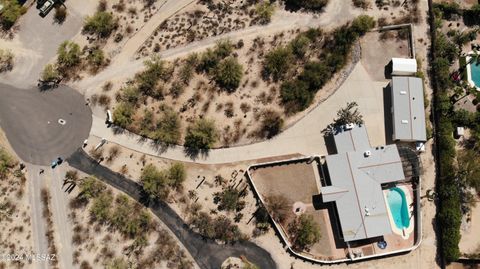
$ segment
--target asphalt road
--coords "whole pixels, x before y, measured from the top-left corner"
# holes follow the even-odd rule
[[[145,201],[146,195],[143,193],[142,188],[139,184],[118,174],[99,164],[88,156],[82,149],[79,149],[67,159],[69,165],[88,174],[94,175],[101,180],[110,185],[124,192],[132,198],[150,208],[153,213],[171,230],[187,249],[200,267],[205,269],[220,268],[222,263],[229,257],[239,257],[243,255],[249,260],[263,269],[273,269],[277,267],[275,262],[267,251],[253,243],[248,241],[242,241],[234,244],[220,245],[213,241],[204,239],[201,235],[190,230],[180,217],[164,202],[149,203]]]
[[[25,89],[18,89],[12,86],[0,84],[0,125],[5,132],[10,144],[21,159],[26,162],[38,165],[48,165],[54,159],[58,157],[66,158],[78,148],[88,136],[92,125],[91,109],[85,103],[83,96],[76,91],[66,86],[61,86],[54,89],[41,92],[37,88]],[[65,125],[59,124],[59,119],[65,120]]]

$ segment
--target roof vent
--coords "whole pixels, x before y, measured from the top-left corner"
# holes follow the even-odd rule
[[[348,130],[350,130],[354,128],[355,124],[353,123],[349,123],[345,125],[345,129]]]
[[[404,124],[408,124],[408,120],[402,120],[401,123]]]
[[[368,150],[364,152],[364,156],[367,157],[369,157],[371,155],[371,151],[369,150]]]
[[[408,93],[405,91],[400,91],[400,95],[406,95]]]

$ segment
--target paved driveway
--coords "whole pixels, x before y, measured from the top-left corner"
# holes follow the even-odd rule
[[[132,198],[148,207],[175,235],[183,244],[191,254],[199,266],[203,269],[221,268],[221,264],[229,257],[237,257],[244,256],[260,268],[265,269],[271,269],[278,268],[270,253],[251,242],[247,241],[238,242],[234,244],[220,245],[214,241],[205,239],[200,235],[190,230],[180,217],[166,203],[161,201],[150,203],[146,202],[146,195],[139,184],[118,174],[99,164],[90,158],[82,149],[78,149],[67,161],[73,167],[88,174],[97,176],[101,180],[119,190],[124,192]]]
[[[13,50],[15,55],[15,64],[12,71],[0,75],[1,82],[24,88],[35,86],[43,68],[56,54],[58,46],[64,41],[72,38],[82,29],[84,14],[93,13],[95,6],[90,3],[94,0],[69,0],[65,2],[68,14],[64,23],[60,25],[53,22],[54,9],[44,18],[39,16],[39,11],[33,6],[28,9],[27,13],[23,15],[18,23],[20,29],[13,40],[0,42],[1,45]]]
[[[20,158],[26,162],[39,165],[48,165],[50,161],[58,156],[67,157],[79,147],[88,136],[92,123],[91,110],[85,103],[82,95],[69,87],[61,86],[53,90],[42,92],[35,88],[23,90],[0,83],[0,125],[5,132],[12,147]],[[67,122],[63,125],[59,123],[59,118]]]

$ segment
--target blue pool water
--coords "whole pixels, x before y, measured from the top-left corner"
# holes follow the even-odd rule
[[[401,229],[409,227],[410,221],[408,211],[408,207],[405,194],[403,190],[399,188],[395,187],[390,189],[387,195],[387,201],[394,221],[397,228]]]
[[[475,85],[480,88],[480,64],[476,63],[472,63],[471,66],[471,71],[472,79]]]

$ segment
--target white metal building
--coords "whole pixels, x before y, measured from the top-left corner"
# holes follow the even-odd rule
[[[392,58],[392,75],[404,76],[415,75],[417,71],[417,63],[416,59],[404,58]]]

